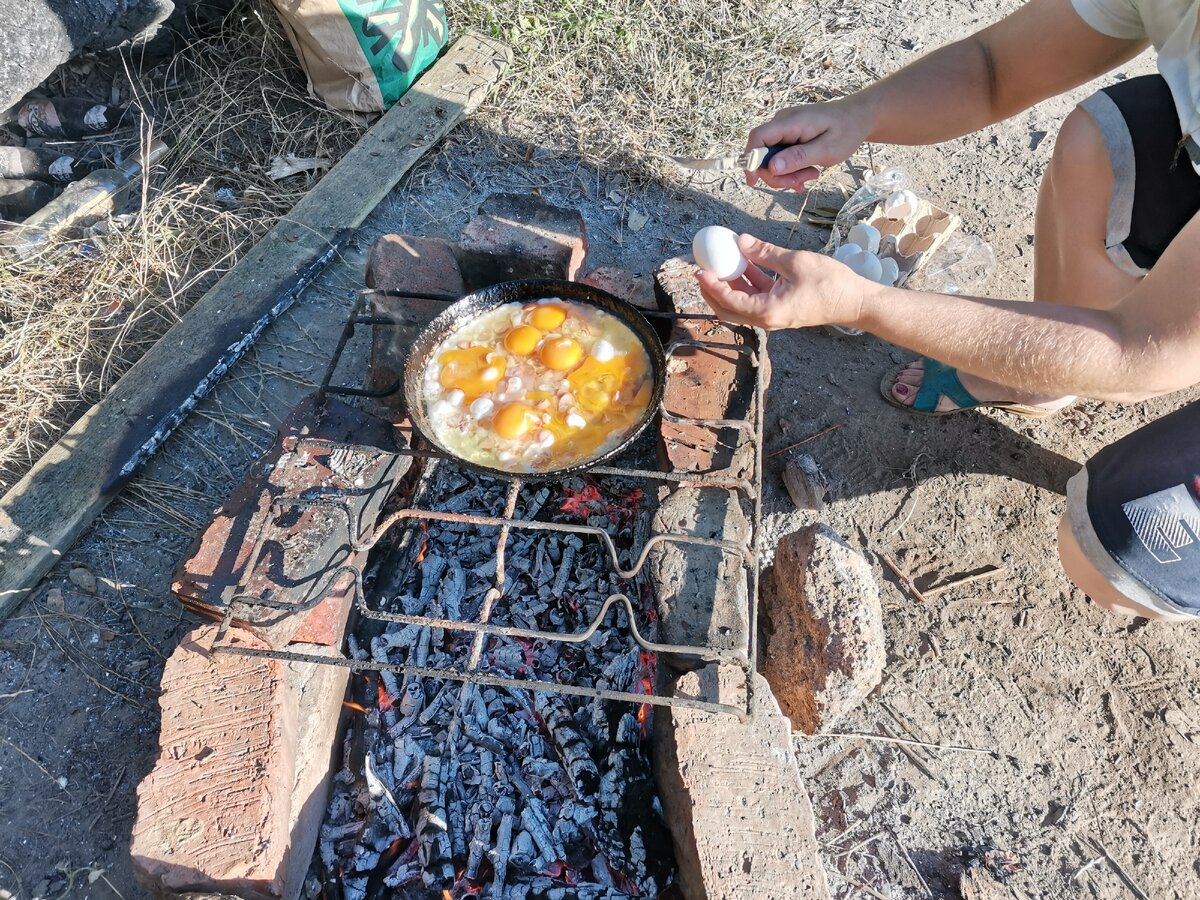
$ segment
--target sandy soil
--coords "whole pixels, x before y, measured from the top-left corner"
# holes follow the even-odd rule
[[[1200,666],[1196,629],[1113,618],[1075,592],[1057,567],[1053,536],[1066,478],[1097,448],[1199,395],[1196,391],[1132,407],[1085,403],[1037,426],[998,413],[929,421],[890,408],[877,395],[881,372],[909,354],[868,337],[850,338],[819,330],[774,336],[768,453],[837,423],[844,426],[807,446],[831,483],[831,502],[822,518],[869,554],[887,554],[916,577],[948,576],[992,564],[1007,567],[995,580],[917,603],[879,568],[889,655],[884,682],[841,731],[891,733],[963,749],[923,750],[854,737],[810,739],[799,744],[825,843],[825,862],[836,897],[870,896],[855,881],[891,898],[957,897],[956,874],[989,847],[1010,852],[1021,866],[1012,882],[1032,898],[1136,897],[1115,866],[1147,897],[1183,900],[1200,895],[1200,796],[1191,767],[1200,746]],[[417,169],[376,212],[353,247],[230,376],[0,632],[0,848],[0,885],[19,898],[127,898],[143,896],[132,883],[127,851],[137,784],[153,762],[158,724],[155,694],[164,658],[194,622],[168,597],[169,574],[207,515],[269,439],[273,427],[318,377],[361,274],[366,246],[384,230],[455,235],[487,192],[539,190],[549,200],[582,208],[592,238],[592,260],[649,272],[662,258],[684,252],[696,227],[717,221],[795,246],[818,246],[824,234],[795,224],[801,200],[702,177],[687,187],[631,188],[624,176],[540,152],[526,165],[523,150],[466,127]],[[935,149],[872,148],[873,163],[907,165],[921,187],[994,244],[999,267],[989,292],[997,296],[1029,296],[1033,197],[1058,125],[1074,101],[1061,99],[986,132]],[[817,4],[805,13],[847,23],[845,41],[830,47],[829,90],[849,88],[995,16],[994,4],[939,1],[921,8]],[[793,511],[780,482],[783,454],[767,466],[766,525],[772,540],[808,519]],[[637,233],[624,226],[630,208],[650,215]],[[364,343],[357,338],[345,378],[356,378]]]

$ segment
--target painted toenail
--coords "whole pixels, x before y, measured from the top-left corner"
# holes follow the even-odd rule
[[[901,383],[895,385],[896,393],[902,396],[906,396],[908,392],[908,387]]]

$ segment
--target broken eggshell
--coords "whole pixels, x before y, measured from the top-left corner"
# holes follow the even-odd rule
[[[721,280],[730,281],[739,277],[746,271],[747,261],[742,255],[737,245],[737,234],[730,229],[720,226],[707,226],[698,231],[693,240],[693,253],[698,265]]]
[[[882,264],[878,257],[872,253],[859,249],[858,252],[850,254],[842,261],[855,273],[872,281],[878,282],[882,273]]]
[[[881,204],[883,214],[890,219],[904,219],[914,214],[917,210],[919,200],[911,190],[903,189],[894,192],[885,198]]]
[[[847,242],[856,245],[862,250],[870,254],[878,253],[880,242],[880,231],[873,226],[865,223],[858,223],[851,228],[847,235]]]

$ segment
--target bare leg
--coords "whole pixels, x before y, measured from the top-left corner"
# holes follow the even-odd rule
[[[1098,309],[1110,308],[1137,285],[1138,279],[1121,270],[1108,256],[1104,246],[1113,175],[1101,132],[1089,114],[1078,107],[1065,119],[1039,192],[1035,225],[1035,263],[1034,296],[1037,300]],[[1042,405],[1049,409],[1068,405],[1074,398],[1015,391],[996,383],[960,371],[960,379],[967,390],[979,400],[998,400]],[[902,371],[891,391],[896,400],[909,406],[914,402],[923,374],[923,364],[918,360]],[[957,406],[945,398],[939,400],[938,410],[953,410]]]

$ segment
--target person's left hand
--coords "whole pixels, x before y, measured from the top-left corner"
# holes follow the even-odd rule
[[[843,263],[818,253],[780,248],[743,233],[738,238],[739,249],[749,261],[745,274],[732,282],[724,282],[702,268],[696,275],[701,293],[717,315],[726,321],[772,330],[833,324],[854,327],[859,317],[866,292],[879,286],[856,274]],[[764,269],[776,272],[778,277],[774,278]]]

